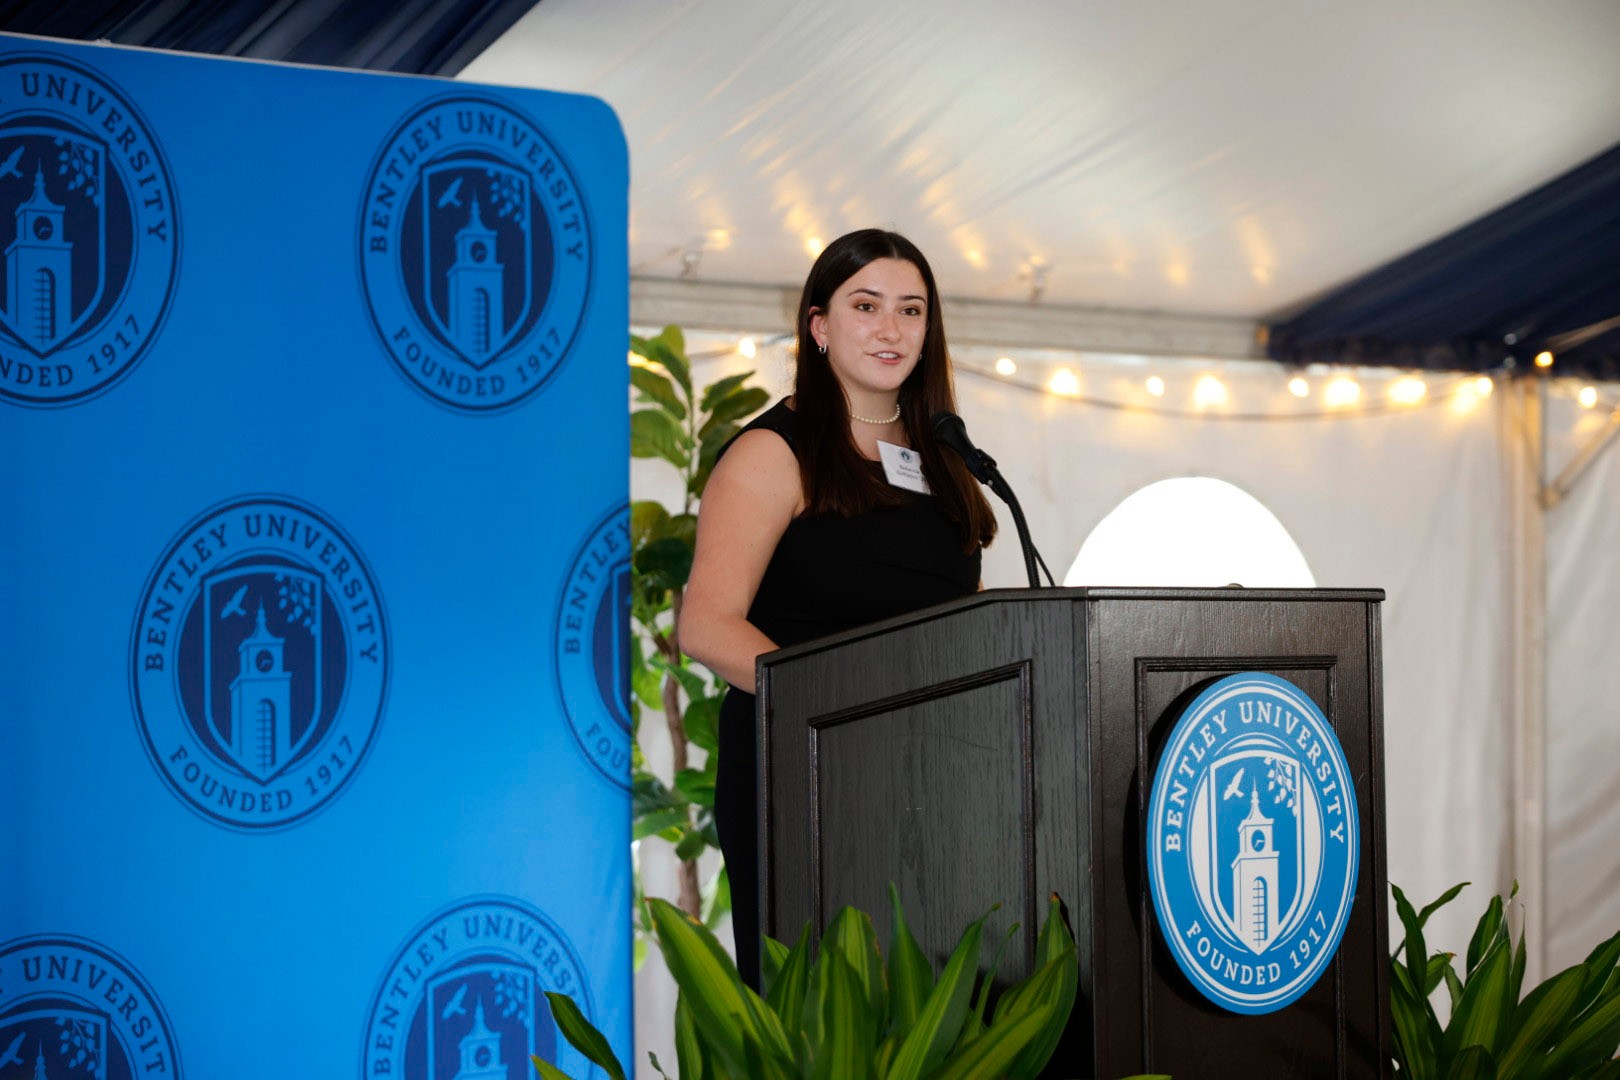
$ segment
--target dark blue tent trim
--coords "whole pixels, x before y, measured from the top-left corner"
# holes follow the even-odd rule
[[[11,32],[229,56],[402,73],[454,76],[534,6],[538,0],[260,0],[49,0],[45,2],[0,3],[0,28]]]
[[[1620,380],[1620,207],[1620,145],[1500,209],[1370,273],[1268,326],[1268,354],[1290,365],[1320,362],[1458,370],[1491,370],[1505,366],[1524,367],[1543,348],[1555,353],[1554,373]]]

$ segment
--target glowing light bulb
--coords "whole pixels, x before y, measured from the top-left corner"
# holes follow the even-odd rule
[[[1201,409],[1225,405],[1229,398],[1227,389],[1220,379],[1213,375],[1205,375],[1200,377],[1194,388],[1194,405]]]
[[[1414,405],[1423,400],[1427,391],[1426,383],[1422,379],[1412,376],[1406,376],[1395,381],[1389,388],[1389,398],[1399,404]]]
[[[1056,394],[1064,396],[1078,396],[1080,392],[1080,383],[1078,378],[1069,368],[1061,368],[1051,376],[1047,385],[1049,390]]]
[[[1340,376],[1331,380],[1323,390],[1324,402],[1330,407],[1347,407],[1353,405],[1361,399],[1361,388],[1354,379],[1344,376]]]
[[[1162,378],[1156,375],[1148,377],[1145,383],[1147,391],[1154,397],[1163,397],[1165,392],[1165,384]]]
[[[1288,384],[1288,388],[1291,394],[1297,398],[1305,398],[1309,396],[1310,388],[1308,381],[1302,377],[1297,376],[1290,379]]]
[[[1598,397],[1596,387],[1588,385],[1583,387],[1578,394],[1578,399],[1579,403],[1583,408],[1590,409],[1596,405]]]
[[[1545,369],[1551,367],[1554,362],[1554,355],[1549,351],[1541,351],[1535,357],[1534,362],[1537,367]]]
[[[744,337],[739,342],[737,346],[737,351],[744,357],[748,359],[754,359],[757,354],[757,346],[754,338],[750,337]]]
[[[806,252],[813,258],[819,257],[825,246],[821,238],[817,236],[809,236],[804,241],[804,247]]]
[[[1494,382],[1489,376],[1482,376],[1474,380],[1473,387],[1475,394],[1482,399],[1490,396],[1494,388]]]
[[[1018,369],[1016,364],[1010,357],[999,357],[995,363],[994,368],[997,373],[1004,376],[1010,376],[1016,373]]]

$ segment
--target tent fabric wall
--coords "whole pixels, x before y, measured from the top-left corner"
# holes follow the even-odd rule
[[[1546,868],[1548,971],[1555,971],[1582,960],[1597,943],[1620,928],[1620,859],[1616,855],[1620,830],[1620,787],[1615,766],[1620,743],[1620,710],[1610,681],[1620,588],[1615,556],[1620,544],[1620,455],[1612,445],[1583,477],[1569,496],[1547,514],[1547,708],[1548,722],[1546,788],[1548,846]]]
[[[1205,475],[1229,481],[1261,500],[1292,534],[1322,587],[1383,587],[1388,877],[1421,904],[1462,880],[1475,884],[1430,923],[1433,947],[1462,951],[1487,898],[1523,873],[1514,849],[1514,596],[1504,392],[1461,410],[1438,384],[1428,405],[1394,412],[1243,421],[1100,408],[977,374],[958,363],[959,408],[976,443],[995,456],[1023,503],[1037,543],[1055,574],[1062,574],[1091,530],[1128,495],[1148,484],[1174,476]],[[1587,718],[1580,728],[1555,728],[1551,783],[1551,960],[1588,949],[1620,923],[1620,911],[1602,901],[1620,863],[1605,846],[1620,824],[1617,800],[1600,784],[1614,745],[1597,688],[1580,689],[1599,657],[1559,646],[1566,634],[1602,649],[1604,615],[1620,597],[1620,577],[1599,557],[1620,542],[1620,511],[1600,494],[1620,483],[1620,455],[1609,454],[1606,473],[1594,470],[1554,531],[1553,617],[1554,717],[1577,713]],[[787,393],[791,368],[781,347],[771,347],[749,362],[734,354],[698,362],[693,373],[699,384],[752,368],[775,394]],[[1234,401],[1261,402],[1281,415],[1302,407],[1279,389],[1275,366],[1239,364],[1225,374]],[[1024,573],[1009,515],[1001,513],[1002,536],[985,556],[986,587],[1023,585]],[[654,979],[638,978],[638,1042],[656,1048],[668,1001]],[[633,498],[677,498],[658,463],[636,462],[631,473]],[[661,851],[643,845],[648,892],[656,893]],[[691,334],[687,339],[695,354],[737,339]],[[1575,566],[1611,579],[1602,593],[1572,575]],[[1087,386],[1102,386],[1104,365],[1087,365]],[[1220,524],[1187,522],[1189,535]]]

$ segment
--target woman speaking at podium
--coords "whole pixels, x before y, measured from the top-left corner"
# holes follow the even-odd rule
[[[981,551],[996,533],[995,515],[962,460],[933,439],[928,420],[957,406],[935,279],[921,251],[899,234],[873,229],[846,234],[825,248],[809,272],[798,307],[794,393],[756,418],[723,450],[700,505],[695,558],[678,625],[680,646],[731,684],[720,713],[715,815],[731,886],[737,963],[746,981],[757,986],[760,950],[756,797],[755,658],[764,653],[968,595],[979,587]]]

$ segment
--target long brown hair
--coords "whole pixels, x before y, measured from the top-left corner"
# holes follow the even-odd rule
[[[959,457],[936,442],[928,423],[935,413],[957,408],[937,285],[927,260],[916,246],[898,233],[869,228],[847,234],[827,245],[811,268],[802,293],[797,314],[797,350],[794,395],[796,449],[808,514],[830,513],[846,517],[903,502],[906,495],[877,477],[858,450],[849,423],[850,403],[826,356],[822,354],[810,330],[812,312],[826,312],[836,290],[863,267],[878,259],[897,258],[916,266],[926,286],[926,329],[920,360],[898,390],[901,420],[911,447],[920,453],[924,473],[947,515],[962,526],[966,552],[989,544],[996,531],[996,519],[979,485]]]

